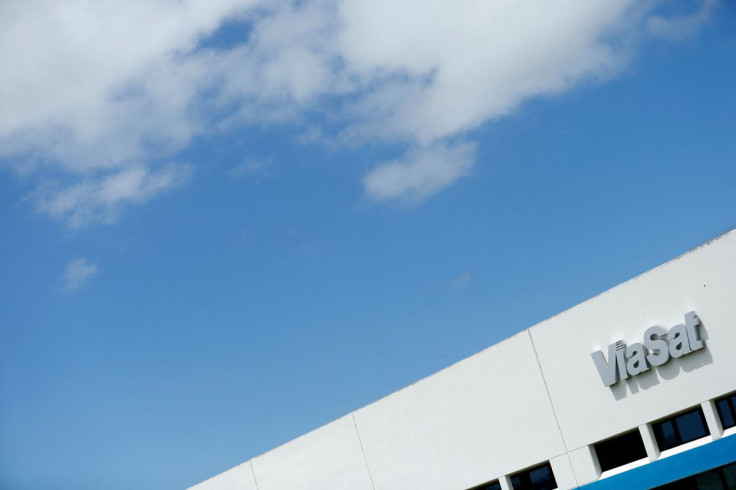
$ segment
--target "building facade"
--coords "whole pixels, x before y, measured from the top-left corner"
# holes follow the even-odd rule
[[[192,487],[197,490],[419,490],[572,489],[736,489],[736,308],[736,231],[732,231],[690,252],[484,350],[437,373],[286,444]]]

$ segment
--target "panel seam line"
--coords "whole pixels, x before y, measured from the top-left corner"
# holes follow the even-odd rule
[[[252,461],[252,459],[249,463],[253,477],[254,482],[256,487],[256,490],[259,490],[259,487],[255,473]]]
[[[351,417],[353,421],[361,451],[372,488],[375,490],[375,486],[370,469],[365,451],[359,431],[355,418],[354,413],[350,413]]]
[[[577,487],[580,487],[571,459],[558,417],[547,383],[536,348],[533,338],[531,334],[531,329],[527,329],[527,330],[533,351],[545,389],[560,436],[569,464]]]

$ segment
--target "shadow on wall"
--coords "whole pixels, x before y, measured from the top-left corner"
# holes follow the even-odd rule
[[[691,353],[683,357],[671,359],[665,364],[661,366],[651,368],[647,371],[634,377],[630,377],[624,381],[610,387],[615,400],[620,400],[626,397],[630,391],[632,395],[636,394],[641,390],[646,390],[660,384],[660,378],[664,380],[670,380],[678,376],[681,371],[690,372],[700,368],[713,362],[713,357],[708,346],[708,342],[709,337],[706,327],[701,323],[699,330],[700,338],[705,341],[705,348]]]

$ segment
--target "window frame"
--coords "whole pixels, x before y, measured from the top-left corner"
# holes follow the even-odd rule
[[[528,488],[534,490],[534,485],[531,481],[531,473],[542,468],[548,468],[552,480],[553,488],[554,489],[560,488],[556,480],[550,461],[547,461],[543,463],[535,465],[509,475],[509,479],[513,490],[527,490]],[[517,487],[514,483],[515,478],[521,479],[521,486]],[[524,480],[528,480],[528,486]]]
[[[731,428],[736,427],[736,392],[728,394],[714,400],[715,407],[721,424],[722,429],[726,430]],[[725,402],[728,407],[730,417],[733,422],[733,424],[726,426],[724,422],[724,418],[720,406],[721,402]]]
[[[499,490],[503,489],[502,488],[499,479],[494,479],[473,487],[467,490],[488,490],[494,486],[495,485],[497,485]]]
[[[643,459],[647,458],[646,446],[645,446],[643,438],[638,428],[623,432],[609,438],[596,442],[592,446],[599,464],[601,472],[609,471]],[[640,452],[641,456],[623,463],[612,466],[604,466],[599,449],[599,446],[609,444],[618,439],[631,435],[634,434],[638,435],[638,440],[641,446],[636,448]]]
[[[651,423],[652,430],[654,434],[656,443],[660,451],[666,451],[705,437],[711,434],[702,406],[698,406],[679,412],[670,416]],[[701,424],[705,431],[702,436],[684,441],[680,432],[680,429],[676,421],[680,418],[693,413],[698,413]],[[658,428],[668,422],[671,423],[677,440],[676,444],[665,447],[664,442],[664,434]]]

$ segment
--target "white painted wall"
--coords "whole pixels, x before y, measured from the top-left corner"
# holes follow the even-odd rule
[[[258,490],[255,481],[250,462],[246,462],[192,487],[191,490]]]
[[[736,231],[727,235],[548,320],[379,401],[192,488],[199,490],[391,490],[396,489],[461,490],[549,460],[561,490],[597,480],[600,472],[588,445],[732,391],[736,390],[736,272]],[[669,330],[693,310],[701,319],[706,337],[706,348],[609,388],[604,387],[589,354],[599,348],[607,354],[608,344],[622,339],[628,344],[641,341],[645,329],[656,324]]]
[[[632,280],[530,329],[539,359],[568,449],[572,450],[608,437],[736,389],[736,284],[736,233],[732,233],[719,240]],[[642,341],[644,330],[656,324],[667,329],[684,321],[684,314],[695,310],[703,324],[702,331],[707,332],[706,348],[608,388],[604,387],[590,357],[591,352],[600,348],[605,352],[609,343],[622,339],[628,344]]]
[[[376,489],[386,490],[466,488],[514,470],[534,464],[565,452],[532,347],[529,334],[525,331],[399,392],[357,411],[355,415]]]
[[[372,490],[371,482],[352,415],[348,415],[276,449],[256,458],[252,462],[254,472],[259,490],[299,489],[304,490]]]

